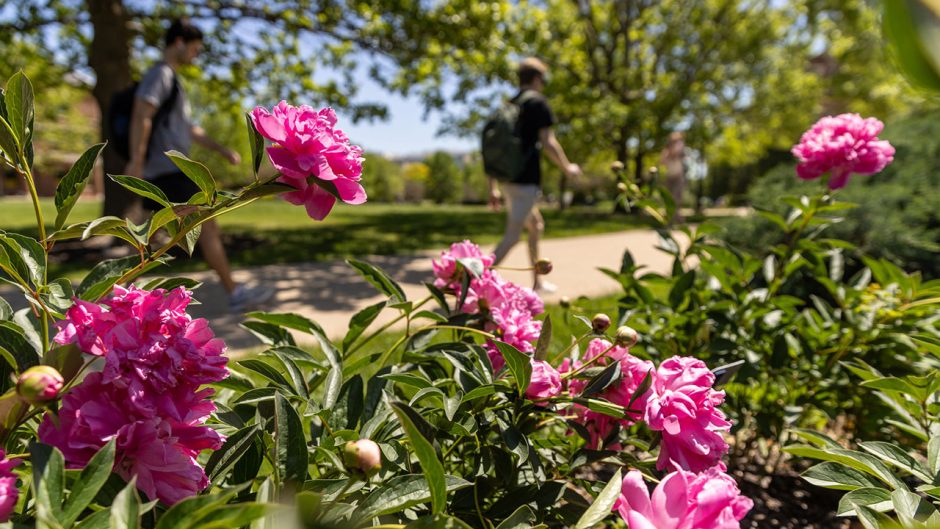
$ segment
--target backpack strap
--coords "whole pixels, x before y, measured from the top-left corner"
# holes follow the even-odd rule
[[[172,80],[172,87],[170,93],[164,101],[160,105],[157,110],[152,119],[153,126],[156,127],[162,125],[168,118],[180,95],[181,89],[178,79],[174,71],[173,73]]]

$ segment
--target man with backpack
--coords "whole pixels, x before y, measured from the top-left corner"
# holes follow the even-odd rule
[[[537,206],[541,183],[541,149],[571,179],[581,175],[581,167],[569,161],[552,128],[555,118],[545,98],[542,94],[547,80],[547,66],[539,59],[530,57],[521,61],[518,66],[519,93],[502,107],[484,127],[482,146],[484,168],[489,178],[491,207],[498,208],[501,196],[499,189],[501,186],[507,208],[507,224],[503,238],[494,251],[497,264],[502,261],[511,249],[519,240],[523,230],[527,230],[530,261],[534,267],[539,258],[539,242],[544,230],[544,222]],[[534,277],[534,289],[550,293],[556,288],[536,273]]]
[[[185,203],[200,190],[164,153],[172,149],[188,155],[193,141],[219,153],[235,166],[241,161],[238,153],[219,144],[191,121],[191,108],[176,72],[180,66],[192,64],[202,49],[203,34],[200,29],[186,20],[175,20],[166,32],[163,60],[149,69],[135,89],[127,132],[127,163],[125,174],[142,178],[159,187],[172,203]],[[206,261],[217,274],[228,295],[231,308],[237,311],[265,301],[273,295],[273,290],[262,287],[251,288],[234,283],[218,225],[213,219],[202,225],[199,246]],[[156,212],[162,207],[154,201],[144,200],[144,207]],[[120,123],[112,123],[112,129],[120,129]],[[119,137],[116,146],[121,150]]]

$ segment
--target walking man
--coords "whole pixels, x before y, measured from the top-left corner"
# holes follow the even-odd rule
[[[501,196],[499,186],[504,194],[507,211],[507,224],[503,238],[494,251],[496,264],[500,263],[519,240],[523,230],[527,231],[530,262],[534,266],[539,258],[539,242],[544,230],[544,221],[537,207],[541,186],[541,162],[540,151],[544,150],[549,159],[553,162],[570,178],[576,178],[581,175],[581,167],[569,161],[552,128],[555,118],[543,94],[549,68],[537,58],[526,58],[518,64],[519,93],[511,100],[519,108],[515,131],[524,159],[521,171],[515,177],[497,184],[496,178],[489,174],[490,204],[497,209]],[[555,290],[555,286],[545,281],[536,273],[534,277],[534,288],[539,291],[550,292]]]
[[[199,190],[198,186],[182,173],[169,157],[163,155],[166,151],[175,150],[188,155],[193,141],[218,153],[234,165],[241,163],[238,153],[216,142],[191,121],[191,109],[184,90],[176,75],[179,66],[192,64],[201,51],[203,35],[200,29],[186,20],[175,20],[166,32],[163,59],[147,71],[136,89],[131,119],[129,142],[129,160],[124,174],[142,178],[159,187],[172,203],[185,203]],[[217,274],[228,295],[232,310],[242,310],[253,304],[262,303],[271,297],[273,290],[261,287],[249,288],[234,282],[218,225],[214,219],[202,224],[199,247],[207,263]],[[154,212],[162,207],[155,202],[145,199],[144,207]],[[154,119],[158,111],[166,104],[165,115],[159,120]]]

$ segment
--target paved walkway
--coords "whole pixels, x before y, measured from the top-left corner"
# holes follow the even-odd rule
[[[262,283],[277,289],[275,297],[259,309],[273,312],[294,312],[317,321],[332,338],[342,336],[347,329],[349,318],[361,308],[380,301],[382,297],[357,272],[342,261],[285,265],[272,265],[234,271],[234,277],[237,282]],[[654,248],[660,237],[652,230],[633,230],[622,232],[547,240],[542,243],[543,256],[553,261],[554,269],[547,279],[558,286],[557,292],[543,297],[547,303],[557,302],[563,295],[573,299],[582,296],[593,297],[617,292],[619,285],[599,271],[599,266],[618,270],[624,249],[630,248],[636,262],[652,271],[667,272],[672,266],[671,256]],[[208,318],[216,335],[224,338],[231,351],[259,346],[257,339],[239,326],[243,315],[231,313],[223,290],[212,271],[186,274],[204,283],[195,293],[201,304],[190,307],[194,316]],[[429,294],[423,283],[432,280],[431,259],[439,254],[440,249],[409,256],[376,256],[362,259],[382,268],[401,284],[409,299],[420,300]],[[527,266],[527,248],[523,241],[513,249],[504,264],[509,267]],[[532,282],[530,272],[500,271],[505,278],[524,284]],[[23,298],[9,287],[0,287],[0,294],[17,306]],[[397,315],[397,311],[385,310],[385,321]],[[307,342],[310,337],[297,336],[299,343]]]

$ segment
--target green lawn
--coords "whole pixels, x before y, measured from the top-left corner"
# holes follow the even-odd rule
[[[301,208],[277,199],[268,199],[253,204],[220,218],[230,259],[235,267],[255,266],[264,264],[319,261],[359,255],[392,255],[445,246],[454,241],[469,238],[482,245],[497,242],[503,229],[504,213],[490,211],[484,206],[440,205],[427,204],[411,205],[368,204],[354,207],[339,204],[325,221],[312,221]],[[561,237],[617,231],[642,226],[642,221],[634,217],[611,214],[609,206],[594,208],[574,208],[564,212],[551,208],[544,210],[547,237]],[[36,235],[36,231],[31,202],[17,197],[0,199],[0,229]],[[69,218],[70,223],[91,220],[99,214],[100,202],[80,200]],[[205,269],[203,261],[180,259],[173,264],[174,272]],[[42,201],[46,222],[54,219],[54,206],[50,198]],[[69,272],[76,268],[87,267],[88,263],[61,263],[60,271]]]

